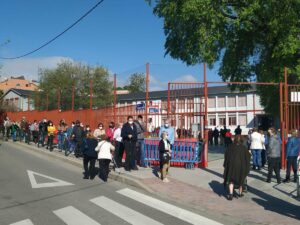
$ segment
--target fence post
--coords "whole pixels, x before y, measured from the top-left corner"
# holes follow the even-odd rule
[[[93,91],[92,87],[93,83],[92,84],[92,79],[90,79],[90,110],[92,110],[93,98],[92,100],[93,96]]]
[[[207,106],[208,100],[208,86],[206,76],[206,65],[204,62],[203,66],[204,88],[204,105],[205,109],[204,122],[204,138],[205,136],[204,143],[202,166],[205,168],[208,167],[208,132],[207,128],[208,124],[207,116],[208,112],[208,104]]]
[[[147,63],[146,66],[146,99],[145,110],[145,114],[146,126],[148,123],[148,99],[149,95],[148,97],[149,85],[149,63]],[[146,133],[146,138],[148,135],[148,128],[145,133]]]
[[[116,106],[117,102],[116,87],[116,74],[114,74],[114,99],[113,114],[113,119],[116,124]],[[117,127],[117,124],[116,125]]]

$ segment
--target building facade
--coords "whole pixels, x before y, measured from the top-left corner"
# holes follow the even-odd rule
[[[17,89],[12,88],[5,92],[2,97],[2,101],[3,107],[9,109],[9,111],[25,111],[34,110],[34,105],[32,99],[29,97],[33,96],[34,91],[27,90]]]

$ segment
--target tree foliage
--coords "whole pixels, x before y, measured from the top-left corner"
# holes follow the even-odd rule
[[[124,86],[123,90],[124,89],[127,90],[131,93],[142,92],[144,92],[146,88],[146,82],[145,75],[141,73],[135,73],[131,75],[130,74],[129,81],[129,85]]]
[[[230,0],[155,0],[154,14],[164,19],[164,29],[166,37],[165,47],[166,54],[170,54],[173,58],[179,59],[185,62],[189,65],[193,65],[205,62],[211,67],[219,60],[221,63],[219,74],[224,81],[249,81],[272,82],[279,82],[283,80],[283,69],[285,65],[290,69],[290,73],[300,74],[300,0]],[[268,112],[278,112],[277,104],[273,103],[279,99],[270,96],[278,95],[278,88],[271,87],[267,88],[258,87],[262,103]]]
[[[70,110],[72,107],[72,99],[73,85],[74,87],[74,109],[80,109],[89,108],[90,102],[90,82],[92,79],[93,101],[93,108],[103,107],[112,104],[113,94],[113,87],[112,83],[109,79],[109,75],[108,70],[102,67],[92,67],[78,63],[66,61],[59,64],[56,69],[45,69],[40,71],[40,86],[35,96],[35,108],[42,110],[46,109],[47,99],[48,94],[48,108],[49,110],[58,108],[58,100],[60,95],[60,110]]]

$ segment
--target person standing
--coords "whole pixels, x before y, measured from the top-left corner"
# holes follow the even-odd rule
[[[225,125],[224,128],[220,130],[220,145],[225,145],[225,137],[227,130],[226,126]]]
[[[251,155],[247,148],[243,143],[243,139],[241,135],[236,135],[234,139],[234,143],[230,145],[225,153],[224,168],[224,185],[229,187],[229,191],[228,200],[232,200],[233,198],[233,193],[234,187],[236,184],[239,188],[239,197],[243,197],[243,186],[245,182],[245,180],[250,170],[250,161]]]
[[[20,142],[22,142],[24,140],[26,132],[26,128],[28,125],[25,117],[23,116],[21,121],[20,124]]]
[[[98,126],[94,131],[93,136],[99,140],[100,140],[100,137],[106,134],[105,133],[105,132],[103,123],[99,123]]]
[[[95,150],[98,144],[98,142],[96,138],[95,139],[91,133],[92,132],[88,132],[86,138],[84,142],[83,153],[83,159],[84,175],[83,179],[94,179],[95,175],[95,165],[97,157],[97,153]]]
[[[161,136],[161,139],[159,143],[159,150],[160,162],[161,174],[161,178],[163,182],[168,183],[169,181],[167,178],[167,174],[170,167],[171,151],[171,147],[169,139],[168,141],[168,136],[167,132],[163,132]]]
[[[10,117],[6,117],[4,121],[4,136],[6,141],[8,141],[9,136],[9,132],[11,128],[12,124],[9,118]]]
[[[175,140],[175,130],[174,128],[170,126],[170,120],[168,119],[166,119],[164,125],[165,126],[161,126],[159,132],[159,136],[160,138],[163,132],[169,133],[168,134],[168,139],[170,143],[171,147],[171,149],[173,148]]]
[[[253,169],[255,170],[260,169],[262,164],[261,163],[261,152],[263,148],[264,141],[265,141],[262,135],[258,132],[257,128],[253,128],[253,130],[250,136],[250,148],[252,152],[253,162]]]
[[[108,137],[111,142],[113,141],[113,137],[115,129],[115,124],[114,122],[110,122],[109,125],[109,126],[106,130],[105,132],[107,137]]]
[[[242,133],[242,128],[241,130],[240,125],[238,125],[234,132],[236,136],[237,135],[241,135]]]
[[[232,135],[230,129],[227,129],[224,140],[225,144],[225,146],[227,149],[229,145],[232,144]]]
[[[220,133],[219,132],[217,128],[215,127],[214,131],[213,132],[214,143],[216,147],[218,145],[218,141]]]
[[[133,164],[135,157],[134,153],[135,153],[136,144],[137,140],[137,128],[133,121],[133,117],[132,116],[128,116],[127,121],[128,122],[124,124],[121,131],[121,136],[123,141],[126,154],[125,165],[125,170],[127,171],[131,171],[131,169],[135,170],[137,169],[135,165]]]
[[[122,141],[121,132],[123,124],[121,123],[119,123],[118,128],[115,130],[113,138],[115,143],[115,149],[114,158],[118,168],[122,166],[122,161],[124,150],[124,146]]]
[[[99,177],[105,182],[107,182],[107,180],[109,172],[109,165],[112,159],[112,153],[115,149],[115,148],[111,143],[106,135],[102,135],[101,138],[102,141],[100,141],[95,149],[96,152],[98,152],[99,166]]]
[[[135,126],[136,124],[137,130],[137,149],[136,153],[138,154],[138,157],[137,157],[140,163],[141,168],[142,167],[146,167],[146,165],[144,161],[145,156],[144,147],[144,132],[146,132],[146,124],[144,123],[142,115],[138,115],[138,120],[134,121]]]
[[[85,133],[83,127],[81,125],[79,120],[78,119],[75,123],[75,125],[72,131],[72,137],[74,141],[75,145],[75,157],[77,158],[82,156],[82,146],[83,140],[85,136]]]
[[[269,141],[267,152],[268,160],[268,169],[267,182],[270,183],[274,169],[275,173],[277,179],[277,183],[280,184],[281,183],[280,172],[280,166],[281,152],[281,148],[280,143],[277,136],[276,131],[274,128],[270,128],[268,131],[270,136]]]
[[[39,139],[38,148],[40,144],[41,144],[43,148],[45,144],[45,140],[48,132],[47,130],[48,124],[46,119],[43,119],[39,124]]]
[[[297,157],[299,156],[300,150],[300,141],[298,137],[297,136],[297,130],[293,130],[292,129],[291,136],[288,140],[286,150],[286,157],[287,163],[286,174],[286,178],[282,181],[286,183],[290,182],[290,176],[291,168],[293,169],[294,175],[294,182],[297,182]]]
[[[259,131],[262,136],[262,138],[264,141],[262,144],[261,159],[261,166],[264,167],[267,161],[266,147],[265,143],[266,145],[266,141],[268,141],[268,140],[265,135],[264,131],[262,129]]]
[[[30,129],[32,135],[32,139],[35,145],[36,144],[38,143],[38,140],[39,126],[36,120],[33,120],[35,121],[31,124]]]
[[[209,129],[208,133],[209,145],[211,145],[212,147],[213,143],[213,130],[211,129]]]
[[[48,136],[47,149],[50,149],[48,150],[53,151],[53,141],[56,130],[55,126],[54,126],[52,121],[49,121],[49,124],[47,128],[48,132]]]
[[[67,126],[64,120],[61,120],[58,127],[58,148],[60,152],[64,149],[64,145],[65,135],[66,137]]]

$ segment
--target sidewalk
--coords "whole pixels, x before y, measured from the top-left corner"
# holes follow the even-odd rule
[[[205,215],[209,215],[217,218],[225,224],[299,224],[300,216],[300,201],[296,199],[296,183],[280,184],[274,183],[275,179],[270,183],[265,182],[267,170],[263,169],[260,171],[251,171],[248,180],[249,192],[245,194],[245,198],[235,199],[231,202],[226,199],[224,195],[223,182],[222,176],[223,170],[223,160],[220,159],[209,162],[208,168],[191,170],[173,167],[170,170],[170,183],[163,183],[157,176],[157,168],[141,168],[137,171],[127,172],[121,168],[119,173],[112,171],[109,178],[131,185],[138,187],[155,194],[162,198],[166,198],[184,205],[191,207]],[[16,143],[25,146],[29,149],[55,157],[78,166],[82,167],[82,160],[76,158],[72,156],[67,157],[57,151],[51,152],[37,148],[32,145],[29,146],[22,143]],[[282,178],[284,178],[284,171],[282,171]]]

